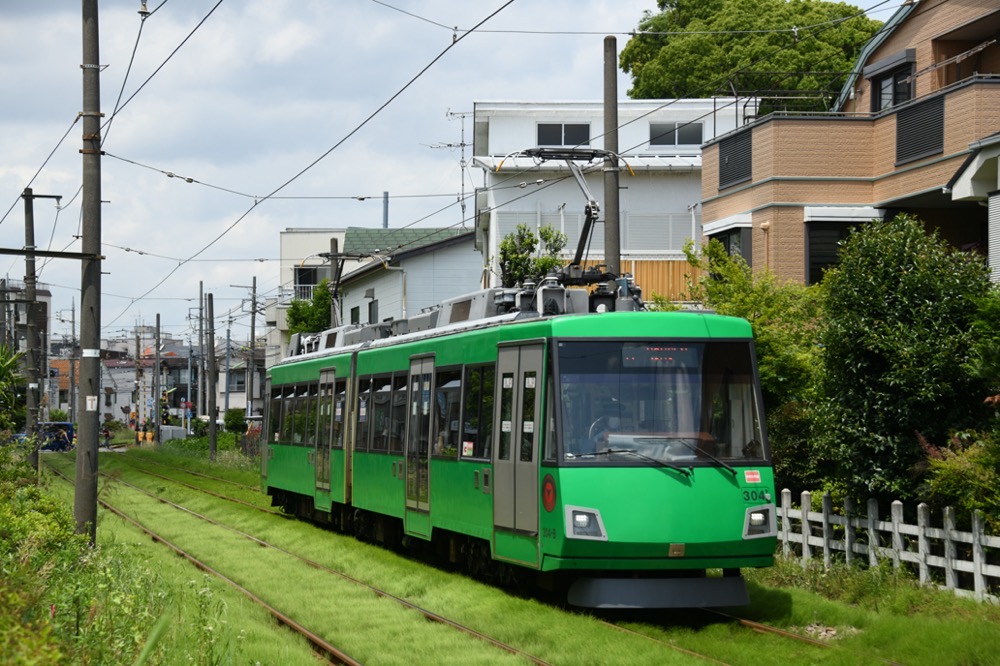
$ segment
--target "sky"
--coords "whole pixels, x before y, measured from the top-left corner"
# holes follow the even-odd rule
[[[483,181],[481,171],[462,168],[462,143],[472,142],[471,112],[475,101],[601,101],[604,37],[614,34],[620,51],[646,11],[656,11],[656,0],[336,0],[103,0],[99,6],[102,130],[102,339],[124,339],[136,325],[153,325],[159,313],[162,332],[184,340],[196,329],[200,289],[213,294],[217,334],[231,321],[232,338],[245,341],[249,334],[249,286],[255,277],[260,301],[279,294],[279,233],[288,228],[382,227],[384,192],[388,192],[390,227],[472,227],[473,201],[463,215],[458,199]],[[41,250],[80,252],[82,160],[81,2],[57,0],[43,2],[4,0],[0,9],[0,157],[0,248],[21,249],[25,243],[23,190],[62,197],[34,201],[35,245]],[[38,281],[52,292],[51,336],[69,335],[74,311],[79,335],[80,265],[76,259],[37,259]],[[24,257],[0,254],[0,278],[25,279]],[[885,21],[902,0],[853,2]],[[619,71],[618,93],[624,100],[631,82]]]

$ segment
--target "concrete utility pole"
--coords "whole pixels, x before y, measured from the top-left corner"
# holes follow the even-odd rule
[[[23,194],[25,209],[25,281],[27,387],[26,405],[27,416],[25,433],[30,437],[36,433],[39,409],[40,355],[40,343],[37,325],[36,282],[35,251],[33,208],[34,197],[31,188],[26,188]]]
[[[82,77],[83,81],[82,136],[82,251],[86,256],[82,259],[81,278],[81,350],[80,385],[85,407],[78,416],[78,436],[76,466],[75,516],[77,533],[87,534],[92,545],[96,541],[99,405],[100,379],[101,279],[101,170],[99,25],[98,0],[82,0]]]
[[[229,410],[230,402],[230,388],[231,358],[231,332],[232,318],[230,317],[227,322],[226,353],[226,380],[224,400],[224,404],[223,419]]]
[[[607,152],[603,165],[605,197],[605,261],[607,272],[616,276],[620,275],[620,221],[618,147],[617,53],[615,36],[606,36],[604,40],[604,148]]]
[[[217,407],[216,390],[216,366],[214,338],[214,306],[213,293],[208,293],[207,298],[208,339],[212,341],[209,346],[208,369],[206,381],[208,390],[208,424],[210,460],[215,461],[217,446],[217,438],[216,411]]]
[[[162,388],[160,374],[160,314],[157,312],[155,322],[154,361],[153,390],[152,408],[154,417],[153,422],[154,423],[153,436],[157,446],[161,444],[161,435],[162,417],[161,410],[162,406],[161,401],[161,394]]]
[[[198,402],[196,408],[196,415],[207,414],[205,374],[206,374],[205,343],[204,316],[204,304],[205,300],[203,288],[203,284],[200,280],[199,285],[199,323],[198,328],[199,352],[198,373],[199,371],[198,384]]]
[[[247,416],[253,416],[254,385],[256,372],[255,343],[255,322],[257,311],[256,286],[257,282],[255,275],[252,280],[251,315],[250,328],[249,357],[247,383]]]
[[[245,365],[247,374],[246,389],[246,399],[245,416],[249,418],[253,415],[254,379],[256,372],[255,349],[255,322],[257,311],[256,288],[257,281],[254,275],[252,282],[252,286],[248,287],[244,285],[230,285],[231,287],[251,289],[251,312],[250,329],[249,352],[249,359]],[[228,381],[228,366],[227,368],[227,383]]]

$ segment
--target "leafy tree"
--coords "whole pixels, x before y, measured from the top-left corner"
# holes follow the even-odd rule
[[[981,257],[953,250],[936,232],[928,235],[919,219],[903,214],[889,221],[874,221],[853,231],[842,246],[839,265],[828,270],[824,278],[826,326],[822,335],[824,359],[821,443],[835,454],[847,492],[858,500],[873,495],[882,499],[911,498],[917,491],[916,465],[924,460],[920,437],[931,443],[946,442],[950,431],[980,428],[988,416],[983,402],[990,384],[974,371],[976,342],[973,326],[978,305],[990,290],[988,271]]]
[[[539,280],[552,270],[561,266],[563,262],[558,256],[567,243],[567,235],[549,226],[540,227],[537,237],[527,225],[519,224],[515,231],[504,237],[499,246],[499,259],[502,287],[513,287],[527,279]],[[536,249],[540,249],[541,254],[536,254]]]
[[[860,9],[846,3],[815,0],[658,0],[659,13],[645,12],[638,26],[640,33],[630,39],[620,54],[620,66],[632,76],[633,87],[629,91],[629,96],[636,99],[702,97],[721,91],[747,93],[771,90],[839,90],[864,44],[875,34],[881,23],[865,17]]]
[[[244,410],[239,408],[231,408],[224,413],[224,425],[226,432],[235,433],[243,433],[246,429],[246,420]]]
[[[19,395],[24,395],[24,390],[19,391],[19,386],[23,384],[23,378],[20,372],[19,365],[22,354],[5,345],[0,345],[0,430],[13,430],[19,425],[17,416],[19,411],[23,409],[23,401],[19,399]]]
[[[689,281],[688,297],[721,314],[746,318],[753,327],[770,442],[773,449],[778,486],[799,490],[814,488],[823,471],[824,456],[810,448],[815,381],[819,365],[818,337],[821,326],[821,290],[817,287],[807,287],[795,282],[780,280],[768,270],[754,272],[740,256],[729,256],[721,242],[714,239],[702,248],[702,256],[697,256],[690,241],[684,249],[690,264],[701,268],[701,277],[696,281]]]
[[[312,299],[308,301],[295,298],[290,304],[287,313],[287,321],[290,335],[297,333],[314,333],[330,328],[332,303],[329,280],[324,278],[313,290]]]

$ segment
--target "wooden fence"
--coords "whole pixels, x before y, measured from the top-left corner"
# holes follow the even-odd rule
[[[972,532],[957,531],[954,508],[944,509],[941,527],[931,526],[930,508],[922,502],[917,508],[917,525],[904,523],[904,506],[899,500],[892,503],[889,521],[880,520],[878,502],[868,499],[866,516],[858,515],[851,502],[846,502],[842,513],[835,514],[830,494],[823,494],[821,512],[812,511],[812,493],[802,492],[799,510],[792,508],[792,491],[785,489],[782,493],[779,515],[778,537],[785,557],[799,555],[804,568],[813,557],[822,556],[824,567],[829,568],[835,552],[843,553],[842,559],[849,563],[865,559],[870,566],[876,566],[880,559],[889,559],[897,569],[905,565],[916,571],[921,584],[943,586],[959,595],[999,603],[1000,586],[1000,537],[985,534],[985,520],[978,510],[972,515]]]

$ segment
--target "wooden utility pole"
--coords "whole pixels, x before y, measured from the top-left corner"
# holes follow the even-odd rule
[[[84,408],[78,414],[78,434],[76,464],[75,516],[77,533],[88,535],[92,545],[96,542],[99,405],[100,385],[101,274],[101,171],[99,23],[98,0],[82,0],[82,78],[83,82],[82,133],[82,249],[84,256],[81,269],[81,305],[80,340],[81,344],[80,387]]]

